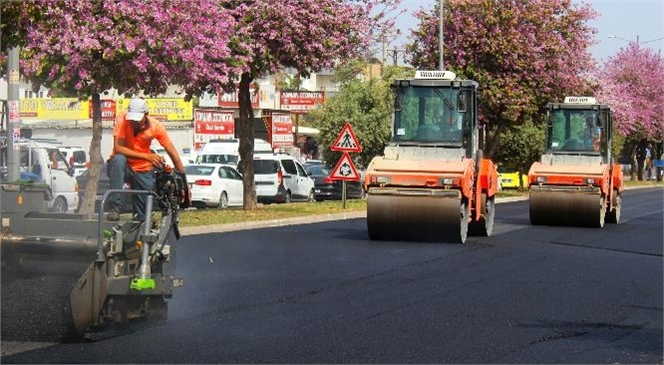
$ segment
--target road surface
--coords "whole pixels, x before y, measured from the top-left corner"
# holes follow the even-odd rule
[[[534,226],[529,225],[527,201],[498,204],[494,236],[487,238],[470,237],[466,245],[368,241],[365,218],[188,236],[179,241],[177,273],[186,281],[171,301],[168,321],[95,343],[33,344],[34,350],[17,352],[15,344],[3,343],[3,363],[646,363],[662,363],[663,240],[664,196],[662,188],[625,191],[623,201],[622,221],[620,225],[608,224],[602,229]]]

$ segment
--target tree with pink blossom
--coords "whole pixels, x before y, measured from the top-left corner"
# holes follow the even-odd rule
[[[227,8],[234,4],[236,18],[240,24],[236,34],[237,44],[249,46],[248,53],[244,49],[238,53],[250,59],[248,66],[240,76],[239,86],[240,121],[238,125],[240,141],[240,167],[243,171],[244,191],[244,210],[251,210],[256,208],[256,199],[253,178],[253,150],[252,145],[254,140],[253,119],[249,90],[251,84],[258,78],[285,68],[294,70],[300,76],[307,77],[313,72],[333,67],[350,59],[365,55],[372,40],[372,32],[383,27],[389,27],[392,23],[390,16],[400,0],[363,0],[359,1],[345,0],[265,0],[243,1],[228,1]]]
[[[457,73],[458,77],[475,80],[480,84],[479,119],[488,126],[485,152],[492,157],[499,145],[500,136],[503,131],[531,120],[541,124],[543,112],[547,102],[561,101],[567,95],[589,94],[592,87],[587,77],[595,65],[587,48],[593,43],[594,30],[586,23],[597,15],[590,6],[585,4],[573,4],[571,0],[494,1],[490,0],[446,0],[444,7],[444,67]],[[410,61],[415,67],[422,69],[437,69],[439,52],[439,9],[437,5],[432,9],[418,11],[419,26],[412,33],[412,42],[407,48]]]
[[[662,152],[661,147],[664,136],[664,58],[658,53],[649,48],[642,47],[637,43],[631,43],[626,47],[621,49],[613,56],[607,60],[597,73],[601,88],[598,92],[598,99],[604,103],[611,105],[614,117],[615,131],[625,138],[625,148],[632,164],[632,177],[643,181],[645,153],[645,148],[650,145],[652,155],[657,159]]]
[[[204,91],[227,87],[239,72],[247,59],[237,53],[243,49],[241,45],[235,45],[233,53],[228,43],[235,34],[236,22],[230,11],[220,6],[217,0],[134,0],[112,1],[65,0],[43,0],[36,2],[2,2],[2,17],[4,28],[10,30],[4,40],[21,47],[21,66],[23,77],[37,86],[42,85],[50,88],[57,96],[91,97],[93,106],[93,123],[88,184],[82,204],[82,212],[89,213],[93,211],[102,158],[100,148],[102,127],[100,101],[100,93],[113,88],[118,90],[119,94],[136,95],[141,93],[152,96],[164,93],[169,85],[179,86],[186,95],[199,95]]]

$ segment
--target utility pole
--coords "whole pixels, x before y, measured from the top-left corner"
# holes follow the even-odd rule
[[[395,66],[397,65],[398,59],[398,49],[395,47],[393,50],[392,59],[394,67]]]
[[[387,61],[388,55],[393,52],[389,48],[391,41],[392,41],[400,36],[401,32],[398,28],[395,32],[389,32],[389,34],[387,30],[382,30],[379,37],[382,47],[382,67],[385,67],[387,65]],[[396,64],[396,61],[393,63]],[[396,53],[396,47],[395,50]]]
[[[439,11],[440,15],[439,24],[439,70],[444,70],[443,52],[444,48],[443,19],[443,6],[444,0],[439,0]]]
[[[382,66],[384,67],[387,61],[387,36],[385,32],[383,32],[381,38],[382,36]]]
[[[19,65],[19,48],[14,46],[9,48],[8,55],[7,71],[8,75],[8,114],[7,143],[7,169],[9,181],[15,181],[20,179],[19,164],[20,153],[19,148],[20,130],[21,126],[19,114],[19,84],[20,80]]]

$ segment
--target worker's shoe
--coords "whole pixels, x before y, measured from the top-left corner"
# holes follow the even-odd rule
[[[119,221],[120,219],[120,213],[118,208],[113,208],[108,212],[106,220],[107,219],[109,221]]]

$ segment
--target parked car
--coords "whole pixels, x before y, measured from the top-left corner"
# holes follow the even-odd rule
[[[331,200],[341,200],[342,196],[343,182],[339,180],[330,180],[329,177],[332,172],[332,167],[321,164],[308,164],[307,168],[315,184],[315,194],[314,196],[316,201]],[[361,199],[365,196],[361,181],[346,181],[346,199]]]
[[[292,157],[288,155],[277,155],[259,154],[261,155],[254,155],[253,169],[254,167],[254,177],[258,202],[265,203],[288,203],[292,201],[314,201],[314,181],[308,174],[303,166]]]
[[[110,189],[110,181],[107,172],[107,165],[105,162],[101,167],[99,181],[98,183],[95,207],[95,212],[98,212],[103,194]],[[82,202],[87,186],[89,173],[89,169],[86,169],[82,174],[76,177],[79,189],[78,191],[79,201],[79,205],[78,209],[80,209],[80,203]],[[133,213],[132,199],[131,195],[124,194],[122,199],[123,203],[120,210],[121,213]],[[127,184],[123,188],[129,189],[131,187]],[[106,209],[108,211],[108,204]]]
[[[507,171],[500,168],[502,167],[498,167],[498,177],[501,189],[520,189],[519,178],[519,172]],[[521,177],[524,189],[528,187],[528,178],[527,174],[522,174]]]
[[[240,158],[239,151],[239,139],[215,139],[206,143],[197,154],[196,162],[201,163],[206,163],[229,164],[237,165]],[[273,149],[270,143],[258,138],[254,138],[254,155],[263,154],[274,155]]]
[[[226,208],[230,206],[243,206],[243,184],[241,176],[234,166],[230,165],[208,164],[193,164],[185,166],[185,172],[190,186],[192,206],[199,208],[210,207]]]

